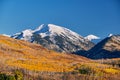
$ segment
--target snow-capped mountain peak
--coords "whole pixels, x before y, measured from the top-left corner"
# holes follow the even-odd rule
[[[96,39],[100,39],[100,37],[99,37],[91,34],[87,36],[84,38],[90,41]]]
[[[41,29],[39,31],[40,35],[41,33],[45,33],[47,35],[43,37],[55,35],[57,35],[55,34],[59,35],[63,33],[65,33],[65,28],[63,28],[63,27],[52,24],[47,24],[49,25],[42,25]],[[41,36],[42,36],[42,35],[41,34]]]
[[[41,35],[42,39],[43,38],[47,36],[53,37],[57,35],[61,35],[65,37],[67,36],[68,38],[73,39],[73,40],[81,37],[80,35],[66,28],[52,24],[45,25],[43,24],[41,25],[36,29],[32,31],[34,32],[32,33]],[[84,40],[83,39],[83,41],[84,41]]]
[[[65,28],[52,24],[48,24],[49,30],[51,33],[55,33],[60,34],[65,32]]]
[[[69,29],[59,26],[52,24],[48,24],[49,29],[50,33],[54,35],[55,34],[59,35],[63,35],[64,37],[64,35],[69,37],[70,39],[70,35],[72,38],[74,34],[74,38],[77,38],[81,35],[78,35],[78,34],[74,32]]]
[[[60,34],[67,32],[71,32],[72,31],[68,29],[63,27],[52,24],[48,24],[49,30],[51,33],[55,33]]]
[[[13,38],[25,40],[31,42],[38,43],[49,49],[50,49],[60,52],[75,52],[81,50],[87,50],[94,46],[95,45],[91,42],[87,40],[83,37],[76,33],[75,32],[63,27],[52,24],[48,24],[48,25],[43,24],[41,25],[37,28],[33,30],[29,29],[25,30],[20,33],[14,34],[16,35],[10,36]]]

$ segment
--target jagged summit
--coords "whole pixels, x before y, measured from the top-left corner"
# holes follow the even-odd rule
[[[75,32],[68,29],[64,27],[59,26],[52,24],[46,24],[48,25],[43,24],[41,25],[37,28],[33,30],[29,29],[23,31],[12,36],[11,37],[18,39],[26,40],[27,41],[36,43],[40,44],[49,49],[50,49],[60,52],[69,52],[67,53],[75,52],[81,50],[87,50],[94,46],[94,44],[86,39],[80,35],[76,33]]]

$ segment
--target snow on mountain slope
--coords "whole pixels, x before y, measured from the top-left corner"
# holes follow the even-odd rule
[[[23,39],[27,41],[31,41],[33,33],[32,34],[32,30],[28,29],[29,30],[24,30],[23,33]]]
[[[26,40],[27,41],[40,44],[49,49],[50,49],[60,52],[69,52],[67,53],[75,52],[81,50],[87,50],[94,46],[95,45],[91,42],[85,39],[83,39],[85,38],[76,33],[66,28],[52,24],[48,24],[48,25],[43,24],[41,25],[37,28],[34,30],[29,29],[25,30],[20,33],[18,33],[10,37],[12,37],[18,39]]]
[[[84,38],[90,41],[95,39],[99,39],[101,38],[94,35],[92,35],[92,34],[87,36]]]
[[[76,33],[66,28],[62,27],[52,24],[48,24],[47,26],[43,24],[32,32],[36,33],[34,34],[40,34],[42,38],[47,37],[45,36],[50,36],[50,37],[58,35],[61,35],[65,37],[66,36],[73,40],[78,39],[76,38],[80,38],[78,37],[81,36]]]

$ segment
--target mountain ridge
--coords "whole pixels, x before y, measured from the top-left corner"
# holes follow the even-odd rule
[[[54,50],[60,52],[64,52],[71,53],[76,52],[82,50],[88,50],[95,45],[94,44],[94,43],[91,42],[80,35],[76,33],[75,32],[63,27],[52,24],[45,25],[43,24],[39,26],[39,27],[34,30],[28,29],[16,34],[10,37],[17,39],[21,39],[31,42],[40,44],[49,49]]]
[[[113,35],[111,36],[110,36],[102,40],[102,41],[97,44],[85,54],[86,57],[94,59],[100,59],[104,58],[102,59],[111,58],[119,58],[120,56],[120,35]]]

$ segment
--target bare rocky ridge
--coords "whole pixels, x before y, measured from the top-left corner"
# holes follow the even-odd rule
[[[120,58],[120,35],[114,35],[109,37],[108,37],[103,40],[96,45],[90,50],[85,54],[84,55],[84,56],[94,59],[100,59],[105,58],[103,59],[110,58]]]

